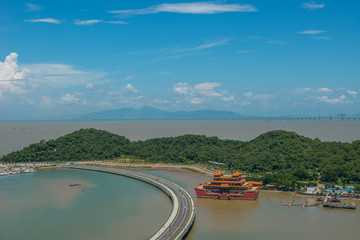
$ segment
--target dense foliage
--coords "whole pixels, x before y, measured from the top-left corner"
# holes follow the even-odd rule
[[[208,137],[200,135],[187,135],[176,137],[159,138],[142,141],[131,142],[124,137],[101,130],[91,129],[81,129],[55,140],[43,141],[31,145],[20,151],[14,152],[2,157],[0,161],[7,162],[48,161],[97,160],[113,159],[125,156],[132,158],[144,159],[149,162],[182,163],[191,164],[201,163],[206,164],[210,161],[225,163],[226,168],[230,170],[237,169],[261,175],[265,183],[279,182],[287,185],[292,184],[296,181],[315,180],[319,178],[325,182],[360,183],[360,140],[352,143],[330,142],[323,142],[317,139],[313,140],[296,134],[296,133],[279,130],[266,133],[248,142],[244,142],[232,140],[222,140],[216,137]],[[270,171],[274,174],[264,174]]]

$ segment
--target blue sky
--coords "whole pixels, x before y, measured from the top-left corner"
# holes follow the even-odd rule
[[[0,119],[33,119],[119,108],[150,106],[165,110],[198,110],[203,109],[228,110],[247,115],[277,116],[282,115],[325,115],[341,113],[359,114],[360,63],[360,2],[355,0],[340,1],[320,0],[312,1],[300,0],[188,1],[140,1],[136,0],[108,1],[42,1],[0,0]]]

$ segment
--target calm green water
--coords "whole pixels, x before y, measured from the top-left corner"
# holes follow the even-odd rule
[[[60,169],[56,170],[39,171],[33,174],[28,174],[0,177],[0,240],[26,239],[30,240],[51,239],[55,240],[66,239],[93,240],[104,239],[146,239],[158,230],[170,215],[171,209],[171,203],[162,192],[144,183],[127,178],[113,175],[86,171]],[[78,186],[69,187],[69,184],[82,184]]]

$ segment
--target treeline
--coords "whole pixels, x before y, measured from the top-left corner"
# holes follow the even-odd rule
[[[201,135],[187,135],[176,137],[167,137],[131,142],[127,138],[101,130],[91,129],[81,129],[54,140],[44,141],[30,145],[22,150],[11,153],[2,157],[0,161],[5,162],[49,161],[104,160],[126,157],[141,159],[154,163],[158,162],[184,164],[206,164],[210,161],[225,163],[227,170],[241,170],[260,175],[265,182],[288,182],[292,184],[296,181],[316,180],[320,177],[323,182],[360,183],[360,141],[355,141],[351,143],[331,142],[325,142],[304,137],[295,133],[280,130],[268,132],[250,141],[246,142],[231,140],[222,140],[216,137],[208,137]],[[265,174],[270,171],[274,174]]]

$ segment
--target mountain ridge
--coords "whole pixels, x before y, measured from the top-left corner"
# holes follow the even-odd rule
[[[240,114],[229,111],[206,110],[190,111],[176,111],[174,112],[162,110],[147,106],[138,109],[134,108],[123,108],[111,110],[107,110],[90,113],[86,114],[70,115],[63,117],[69,120],[194,120],[227,119],[236,119],[244,117]]]

